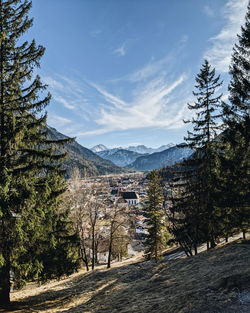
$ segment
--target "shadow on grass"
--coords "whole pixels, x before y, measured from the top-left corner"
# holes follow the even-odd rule
[[[210,313],[214,312],[221,313],[250,312],[250,303],[239,304],[237,298],[237,292],[250,289],[250,270],[249,266],[250,254],[249,241],[241,243],[231,243],[224,247],[201,253],[194,257],[169,261],[165,259],[157,263],[153,262],[140,262],[106,270],[98,269],[93,272],[86,273],[57,285],[58,290],[48,290],[37,295],[28,297],[16,304],[20,312],[52,312],[57,313],[61,312],[70,313],[129,313],[133,312],[140,313],[154,313],[158,312],[173,313],[192,313],[197,312]]]
[[[125,265],[121,267],[112,268],[108,270],[97,270],[83,274],[66,282],[63,282],[56,287],[60,289],[58,290],[49,289],[36,295],[24,298],[21,302],[13,302],[8,311],[27,312],[39,312],[43,310],[53,310],[53,312],[60,312],[59,307],[65,306],[67,309],[67,305],[74,303],[82,303],[76,307],[64,312],[79,312],[83,313],[85,309],[90,313],[89,307],[93,305],[96,307],[101,307],[105,306],[105,297],[111,292],[121,291],[131,289],[131,284],[138,279],[143,279],[148,280],[153,275],[153,271],[148,271],[148,268],[154,265],[150,262],[146,262],[142,263],[138,262],[133,264]],[[126,301],[126,297],[120,301],[122,302]]]

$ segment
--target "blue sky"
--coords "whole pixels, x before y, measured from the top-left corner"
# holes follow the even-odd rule
[[[191,115],[187,108],[187,102],[193,102],[192,93],[195,76],[206,56],[225,80],[224,99],[226,99],[226,84],[228,67],[233,44],[244,20],[248,0],[94,0],[33,0],[33,7],[30,13],[34,18],[34,25],[27,34],[28,38],[35,38],[36,42],[46,47],[46,53],[42,60],[39,74],[48,85],[53,98],[48,108],[48,124],[64,134],[77,137],[77,141],[88,148],[100,143],[109,147],[139,144],[155,147],[172,142],[177,143],[182,142],[188,127],[181,121]]]

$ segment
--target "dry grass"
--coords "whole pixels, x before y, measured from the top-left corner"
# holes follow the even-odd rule
[[[63,312],[68,313],[129,313],[133,312],[142,313],[162,312],[167,313],[250,313],[250,241],[240,242],[238,241],[208,252],[204,252],[194,257],[170,261],[163,260],[159,263],[147,262],[124,263],[109,270],[102,268],[89,273],[81,272],[59,282],[52,282],[43,286],[12,293],[12,300],[17,301],[15,305],[17,309],[12,312],[24,313],[28,312],[55,313]]]

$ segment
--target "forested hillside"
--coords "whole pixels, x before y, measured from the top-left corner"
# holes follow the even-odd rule
[[[67,172],[67,176],[70,177],[74,168],[78,168],[83,176],[95,176],[108,174],[113,173],[121,173],[126,171],[117,166],[113,163],[100,157],[95,153],[79,144],[76,140],[65,144],[61,151],[66,151],[68,155],[66,160],[63,165]],[[48,127],[48,137],[55,140],[68,138],[68,137],[60,133],[54,128]]]
[[[111,270],[100,268],[90,273],[78,273],[66,280],[45,285],[35,289],[30,287],[26,290],[13,293],[13,301],[19,301],[18,309],[15,313],[21,312],[38,311],[42,313],[65,312],[75,313],[80,312],[103,313],[123,313],[128,312],[135,313],[139,312],[144,313],[158,312],[173,313],[204,313],[219,312],[234,313],[238,312],[248,313],[250,309],[250,270],[246,260],[250,259],[250,242],[235,242],[207,253],[203,253],[191,258],[172,260],[162,259],[159,263],[149,262],[142,262],[138,259],[129,263],[116,264]]]
[[[186,158],[190,157],[193,152],[192,149],[186,148],[179,148],[175,146],[167,149],[161,152],[156,152],[149,155],[145,155],[137,158],[134,162],[128,165],[128,167],[138,170],[150,171],[153,170],[162,168],[166,166],[172,165],[181,161]]]

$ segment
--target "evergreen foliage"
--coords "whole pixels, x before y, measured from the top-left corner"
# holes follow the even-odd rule
[[[161,184],[160,177],[157,171],[152,171],[149,175],[149,185],[147,193],[147,200],[144,207],[144,214],[147,219],[147,226],[148,234],[145,245],[146,247],[145,256],[150,259],[154,258],[157,262],[160,259],[162,251],[166,244],[166,237],[166,231],[167,233],[165,216],[163,208],[163,201],[164,201]]]
[[[31,6],[31,1],[11,0],[0,0],[0,174],[0,305],[7,305],[10,300],[9,296],[10,288],[10,273],[13,273],[15,284],[20,287],[27,279],[45,279],[57,276],[58,277],[75,269],[77,265],[75,258],[73,243],[73,234],[67,220],[67,212],[59,212],[61,195],[66,189],[60,165],[66,155],[58,153],[58,145],[64,144],[65,140],[56,141],[47,139],[46,128],[46,114],[42,112],[50,100],[50,94],[42,95],[46,88],[42,83],[39,77],[34,75],[34,70],[39,66],[39,62],[44,52],[44,47],[36,45],[35,41],[21,43],[21,35],[31,27],[33,21],[27,16]],[[57,267],[60,262],[63,262],[63,266]]]
[[[241,35],[238,35],[238,44],[235,44],[233,51],[231,63],[229,71],[231,78],[229,86],[229,103],[223,103],[224,122],[227,127],[224,138],[224,146],[225,152],[222,159],[223,171],[223,179],[224,192],[227,196],[227,203],[222,203],[226,207],[230,203],[233,218],[231,222],[232,226],[242,230],[244,237],[246,232],[250,225],[250,197],[249,193],[250,169],[250,150],[249,146],[250,134],[250,79],[249,73],[250,69],[250,5],[248,5],[245,24],[241,29]]]
[[[196,167],[196,163],[191,164],[191,159],[188,165],[181,164],[180,166],[173,169],[173,173],[170,185],[172,190],[171,195],[171,205],[168,211],[167,211],[170,224],[169,231],[173,234],[175,239],[180,245],[188,256],[192,256],[194,251],[197,255],[197,247],[202,241],[202,234],[204,230],[204,215],[203,209],[201,206],[201,186],[200,179],[198,179],[199,172]]]
[[[188,104],[188,108],[195,111],[195,116],[190,120],[184,122],[193,124],[193,130],[188,132],[188,136],[184,138],[186,143],[182,145],[193,149],[194,153],[191,158],[183,162],[182,166],[176,169],[172,185],[173,191],[173,206],[171,210],[172,215],[171,219],[172,227],[172,231],[181,245],[185,247],[186,253],[192,255],[192,247],[197,254],[197,244],[206,241],[209,247],[215,247],[215,238],[219,235],[220,227],[220,216],[221,212],[217,206],[216,200],[219,196],[218,175],[218,161],[219,163],[217,137],[218,133],[221,129],[217,122],[222,116],[219,109],[222,95],[217,95],[217,90],[223,84],[220,80],[220,76],[216,76],[215,69],[212,69],[207,60],[205,60],[199,73],[196,78],[195,92],[193,93],[197,100],[194,104]]]

